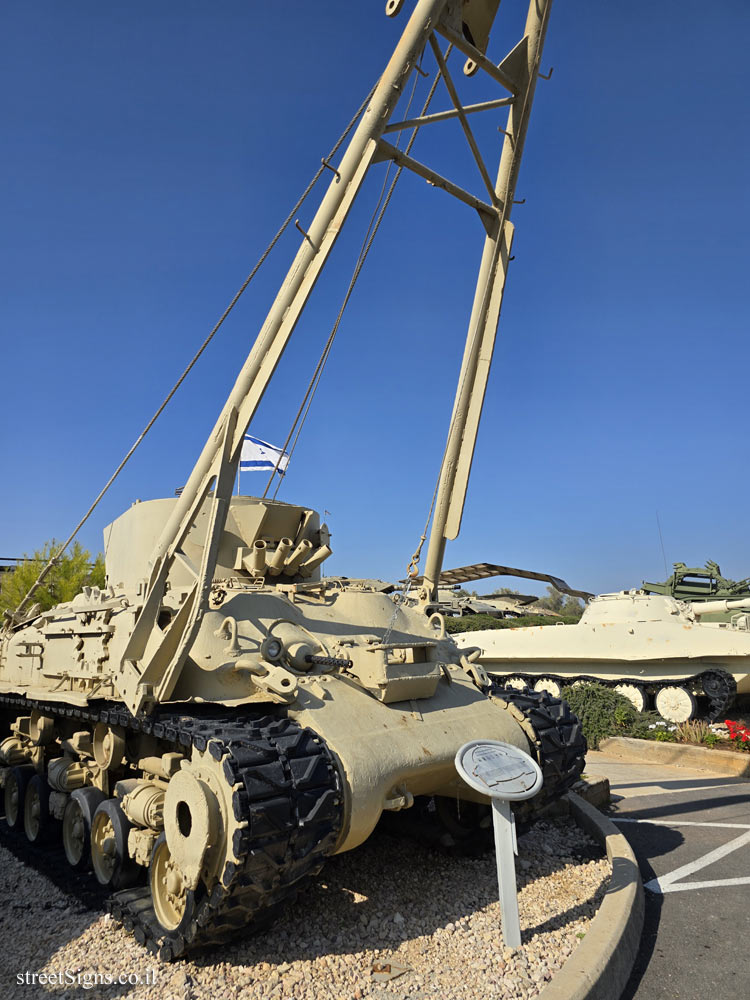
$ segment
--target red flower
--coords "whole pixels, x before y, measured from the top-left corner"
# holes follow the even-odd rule
[[[731,719],[726,719],[725,722],[730,740],[735,741],[739,741],[743,743],[750,743],[750,727],[746,726],[739,722]]]

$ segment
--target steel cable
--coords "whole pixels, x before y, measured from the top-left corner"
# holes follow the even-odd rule
[[[5,621],[16,622],[31,598],[86,522],[169,403],[235,306],[313,189],[326,167],[323,162],[273,238],[177,381],[108,480],[68,538],[49,560],[18,606],[12,614],[5,612]],[[375,83],[325,160],[329,161],[336,154],[370,101],[377,85]]]
[[[388,166],[380,194],[367,229],[355,268],[338,314],[302,401],[263,494],[265,498],[279,469],[280,463],[293,435],[294,440],[288,454],[291,459],[321,380],[334,341],[345,310],[388,207],[398,181],[404,168],[399,165],[384,200],[383,196],[388,180],[389,172],[393,161]],[[428,111],[440,78],[438,70],[419,117],[424,116]],[[412,131],[405,151],[408,156],[419,132],[418,125]],[[415,72],[414,86],[405,113],[406,118],[415,93],[418,77]],[[281,473],[272,498],[275,500],[283,479],[283,473]],[[445,58],[450,54],[453,45],[449,45],[446,51]]]

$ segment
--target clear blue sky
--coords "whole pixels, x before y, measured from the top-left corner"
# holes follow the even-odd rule
[[[718,560],[728,576],[750,576],[750,547],[744,521],[750,476],[746,453],[748,334],[750,7],[745,0],[604,3],[593,0],[556,0],[543,64],[555,66],[552,81],[539,83],[518,193],[516,240],[497,349],[461,537],[448,548],[446,566],[488,560],[554,572],[579,587],[602,592],[665,576],[655,514],[661,518],[667,562]],[[89,0],[4,0],[0,35],[3,155],[0,159],[0,327],[2,334],[0,556],[15,556],[69,532],[203,338],[382,69],[406,18],[386,19],[383,1],[259,4],[228,0],[134,0],[118,4]],[[334,553],[327,572],[400,577],[421,531],[443,447],[483,237],[473,214],[412,176],[404,176],[349,310],[280,498],[331,510]],[[81,541],[98,551],[103,527],[134,499],[168,495],[184,482],[299,243],[292,229],[84,532]],[[383,177],[379,167],[372,175],[252,428],[261,438],[281,442],[336,312]],[[425,135],[414,152],[469,182],[460,130],[449,125],[442,151]],[[497,117],[478,130],[488,161],[497,153]],[[505,46],[497,33],[490,51],[499,59]]]

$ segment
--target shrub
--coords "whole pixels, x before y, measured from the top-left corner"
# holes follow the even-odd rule
[[[557,617],[531,614],[513,618],[499,618],[486,614],[476,614],[457,617],[446,617],[446,631],[450,634],[454,633],[490,629],[508,629],[540,625],[573,624],[577,622],[577,618],[565,615]]]
[[[656,729],[649,734],[648,738],[652,739],[659,742],[676,742],[676,737],[674,732],[668,729]]]
[[[695,744],[703,744],[709,746],[713,746],[722,739],[717,733],[713,732],[710,723],[702,720],[691,720],[677,725],[675,733],[676,741],[681,742]]]
[[[648,728],[652,715],[638,712],[629,700],[611,688],[600,684],[584,682],[563,688],[562,695],[581,722],[590,749],[597,749],[601,740],[611,736],[627,736],[644,738],[650,735]]]

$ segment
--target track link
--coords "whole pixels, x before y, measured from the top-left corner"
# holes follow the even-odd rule
[[[3,697],[0,701],[27,710],[38,708],[48,713],[117,725],[153,736],[184,751],[189,748],[205,751],[221,766],[221,772],[230,790],[234,818],[239,822],[232,843],[233,860],[226,863],[219,881],[209,891],[197,889],[194,909],[187,925],[172,933],[164,932],[153,911],[150,888],[142,886],[117,892],[108,899],[107,908],[139,942],[165,961],[177,958],[190,949],[223,943],[240,932],[260,929],[276,916],[283,903],[290,901],[308,878],[315,875],[335,846],[342,820],[342,800],[339,773],[325,744],[314,733],[283,717],[238,715],[208,717],[164,712],[136,720],[121,706],[96,711],[39,703],[16,697]]]

